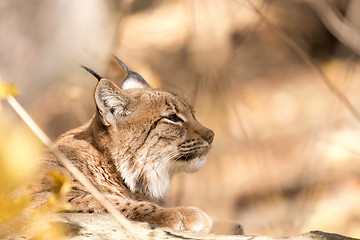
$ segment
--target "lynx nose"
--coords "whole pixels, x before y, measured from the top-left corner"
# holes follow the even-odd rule
[[[214,136],[214,132],[212,130],[208,130],[204,135],[205,136],[203,136],[206,141],[210,144],[213,142]]]

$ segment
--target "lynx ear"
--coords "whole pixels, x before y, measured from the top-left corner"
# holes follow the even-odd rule
[[[130,114],[130,110],[127,110],[127,106],[131,103],[132,97],[129,96],[109,80],[103,78],[99,81],[95,90],[95,99],[96,105],[102,121],[105,126],[108,126],[116,124],[116,119],[122,116],[126,116]]]
[[[127,74],[123,82],[122,83],[121,89],[124,90],[135,88],[151,88],[149,84],[143,79],[141,75],[136,72],[133,71],[126,66],[124,62],[121,61],[118,57],[114,56],[115,58],[118,62],[124,69],[127,73]]]

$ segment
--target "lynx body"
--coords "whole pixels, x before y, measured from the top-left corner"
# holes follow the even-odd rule
[[[192,108],[182,97],[162,90],[151,88],[139,74],[130,70],[124,63],[117,59],[128,73],[120,89],[112,81],[102,78],[90,69],[85,68],[99,80],[95,90],[94,97],[96,105],[96,113],[88,123],[78,128],[69,131],[60,136],[55,144],[91,181],[118,209],[123,215],[132,220],[143,221],[180,230],[184,229],[208,232],[212,224],[212,219],[205,213],[196,207],[188,207],[166,208],[164,204],[172,175],[179,172],[194,172],[203,167],[214,136],[213,132],[199,123],[194,116]],[[73,188],[66,198],[78,212],[105,212],[104,208],[92,197],[80,183],[73,179]],[[50,153],[46,156],[44,164],[46,169],[56,169],[66,174],[66,169],[59,163],[54,155]],[[51,185],[45,177],[36,191],[39,197],[39,203],[51,190]]]

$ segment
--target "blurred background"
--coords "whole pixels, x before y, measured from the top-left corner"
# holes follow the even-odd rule
[[[205,211],[214,219],[234,220],[242,223],[247,234],[258,235],[285,236],[315,230],[322,230],[360,238],[360,123],[356,110],[360,108],[360,67],[358,55],[360,51],[360,1],[353,0],[322,1],[288,0],[79,0],[68,1],[54,0],[0,0],[0,73],[4,81],[15,83],[20,89],[19,101],[53,140],[65,131],[88,121],[95,111],[92,95],[97,80],[79,67],[85,65],[120,84],[125,74],[112,55],[116,55],[156,87],[182,93],[194,104],[198,121],[215,131],[215,139],[205,167],[196,174],[181,174],[174,177],[169,195],[168,206],[197,206]],[[12,128],[20,122],[8,105],[2,103],[0,136],[6,140]],[[348,100],[356,112],[349,110]]]

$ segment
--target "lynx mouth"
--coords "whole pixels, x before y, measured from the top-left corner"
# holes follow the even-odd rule
[[[172,173],[181,172],[188,172],[190,173],[195,172],[202,168],[205,164],[207,160],[206,155],[207,154],[201,154],[203,155],[196,154],[198,155],[187,156],[188,158],[183,157],[179,157],[171,169]]]
[[[179,146],[179,152],[181,155],[175,160],[178,161],[182,161],[186,162],[203,157],[207,156],[206,155],[209,151],[211,147],[211,145],[207,143],[206,144],[195,140],[189,140]]]
[[[185,154],[176,159],[176,161],[190,161],[196,159],[196,158],[202,156],[194,153],[187,153],[189,154]]]
[[[202,158],[200,157],[205,157],[209,150],[210,149],[204,149],[204,150],[200,152],[198,151],[187,153],[183,153],[181,156],[176,159],[176,161],[182,161],[186,162],[191,161],[195,159]]]

